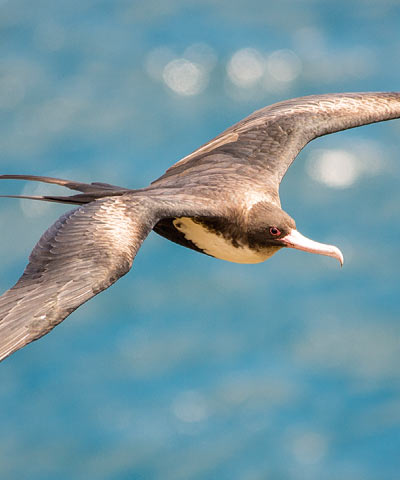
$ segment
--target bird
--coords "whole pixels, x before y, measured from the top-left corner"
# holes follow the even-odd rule
[[[176,163],[148,186],[140,189],[132,189],[98,182],[86,183],[36,175],[0,175],[0,179],[35,181],[62,186],[75,192],[68,196],[45,195],[41,196],[0,195],[4,197],[31,199],[75,205],[74,209],[61,216],[41,237],[31,253],[26,268],[16,284],[0,297],[0,361],[26,345],[48,333],[81,305],[110,286],[129,271],[141,244],[152,230],[171,241],[206,255],[236,263],[258,263],[264,261],[283,248],[292,248],[336,258],[343,266],[343,254],[336,246],[319,243],[304,236],[297,230],[295,221],[281,207],[279,188],[282,179],[299,152],[314,138],[343,130],[400,117],[400,92],[363,92],[313,95],[282,101],[256,111]]]

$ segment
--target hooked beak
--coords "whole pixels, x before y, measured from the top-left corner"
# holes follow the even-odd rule
[[[344,259],[342,253],[337,247],[316,242],[300,234],[297,230],[293,229],[291,232],[284,237],[280,239],[281,243],[286,247],[294,248],[308,252],[332,257],[336,258],[340,263],[343,267]]]

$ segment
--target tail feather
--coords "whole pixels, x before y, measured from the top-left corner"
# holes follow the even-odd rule
[[[46,196],[48,195],[40,196],[14,195],[0,195],[0,198],[8,198],[25,199],[52,202],[67,204],[71,204],[80,205],[91,202],[99,198],[103,198],[104,197],[122,195],[121,191],[110,193],[110,191],[104,192],[94,194],[82,194],[67,196]]]
[[[45,183],[54,184],[73,190],[78,191],[83,193],[69,196],[60,196],[48,195],[38,196],[16,195],[0,195],[0,198],[14,198],[36,200],[79,205],[92,202],[97,199],[110,196],[119,196],[124,194],[133,190],[105,183],[95,182],[89,184],[50,177],[30,175],[0,175],[0,179],[21,180],[36,181]]]

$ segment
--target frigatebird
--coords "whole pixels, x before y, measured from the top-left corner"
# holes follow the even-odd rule
[[[287,170],[302,148],[316,137],[359,126],[400,117],[400,92],[373,92],[314,95],[280,102],[256,111],[169,168],[166,173],[143,189],[131,189],[97,182],[89,184],[41,176],[25,175],[1,175],[0,179],[12,179],[36,181],[59,185],[80,193],[69,196],[11,196],[16,197],[80,205],[59,218],[42,236],[31,253],[28,264],[17,283],[0,297],[0,361],[27,344],[45,335],[81,305],[111,285],[128,272],[143,241],[152,230],[172,241],[207,255],[236,263],[257,263],[266,260],[284,246],[333,257],[343,264],[343,255],[337,247],[312,241],[298,232],[294,221],[280,206],[279,185]]]

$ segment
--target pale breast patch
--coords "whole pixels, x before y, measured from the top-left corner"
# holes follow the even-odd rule
[[[209,230],[202,225],[189,218],[183,217],[173,220],[174,225],[179,231],[183,233],[186,239],[191,241],[200,249],[206,253],[216,258],[236,263],[250,264],[259,263],[264,261],[275,253],[276,249],[251,250],[247,245],[234,246],[228,239]]]

